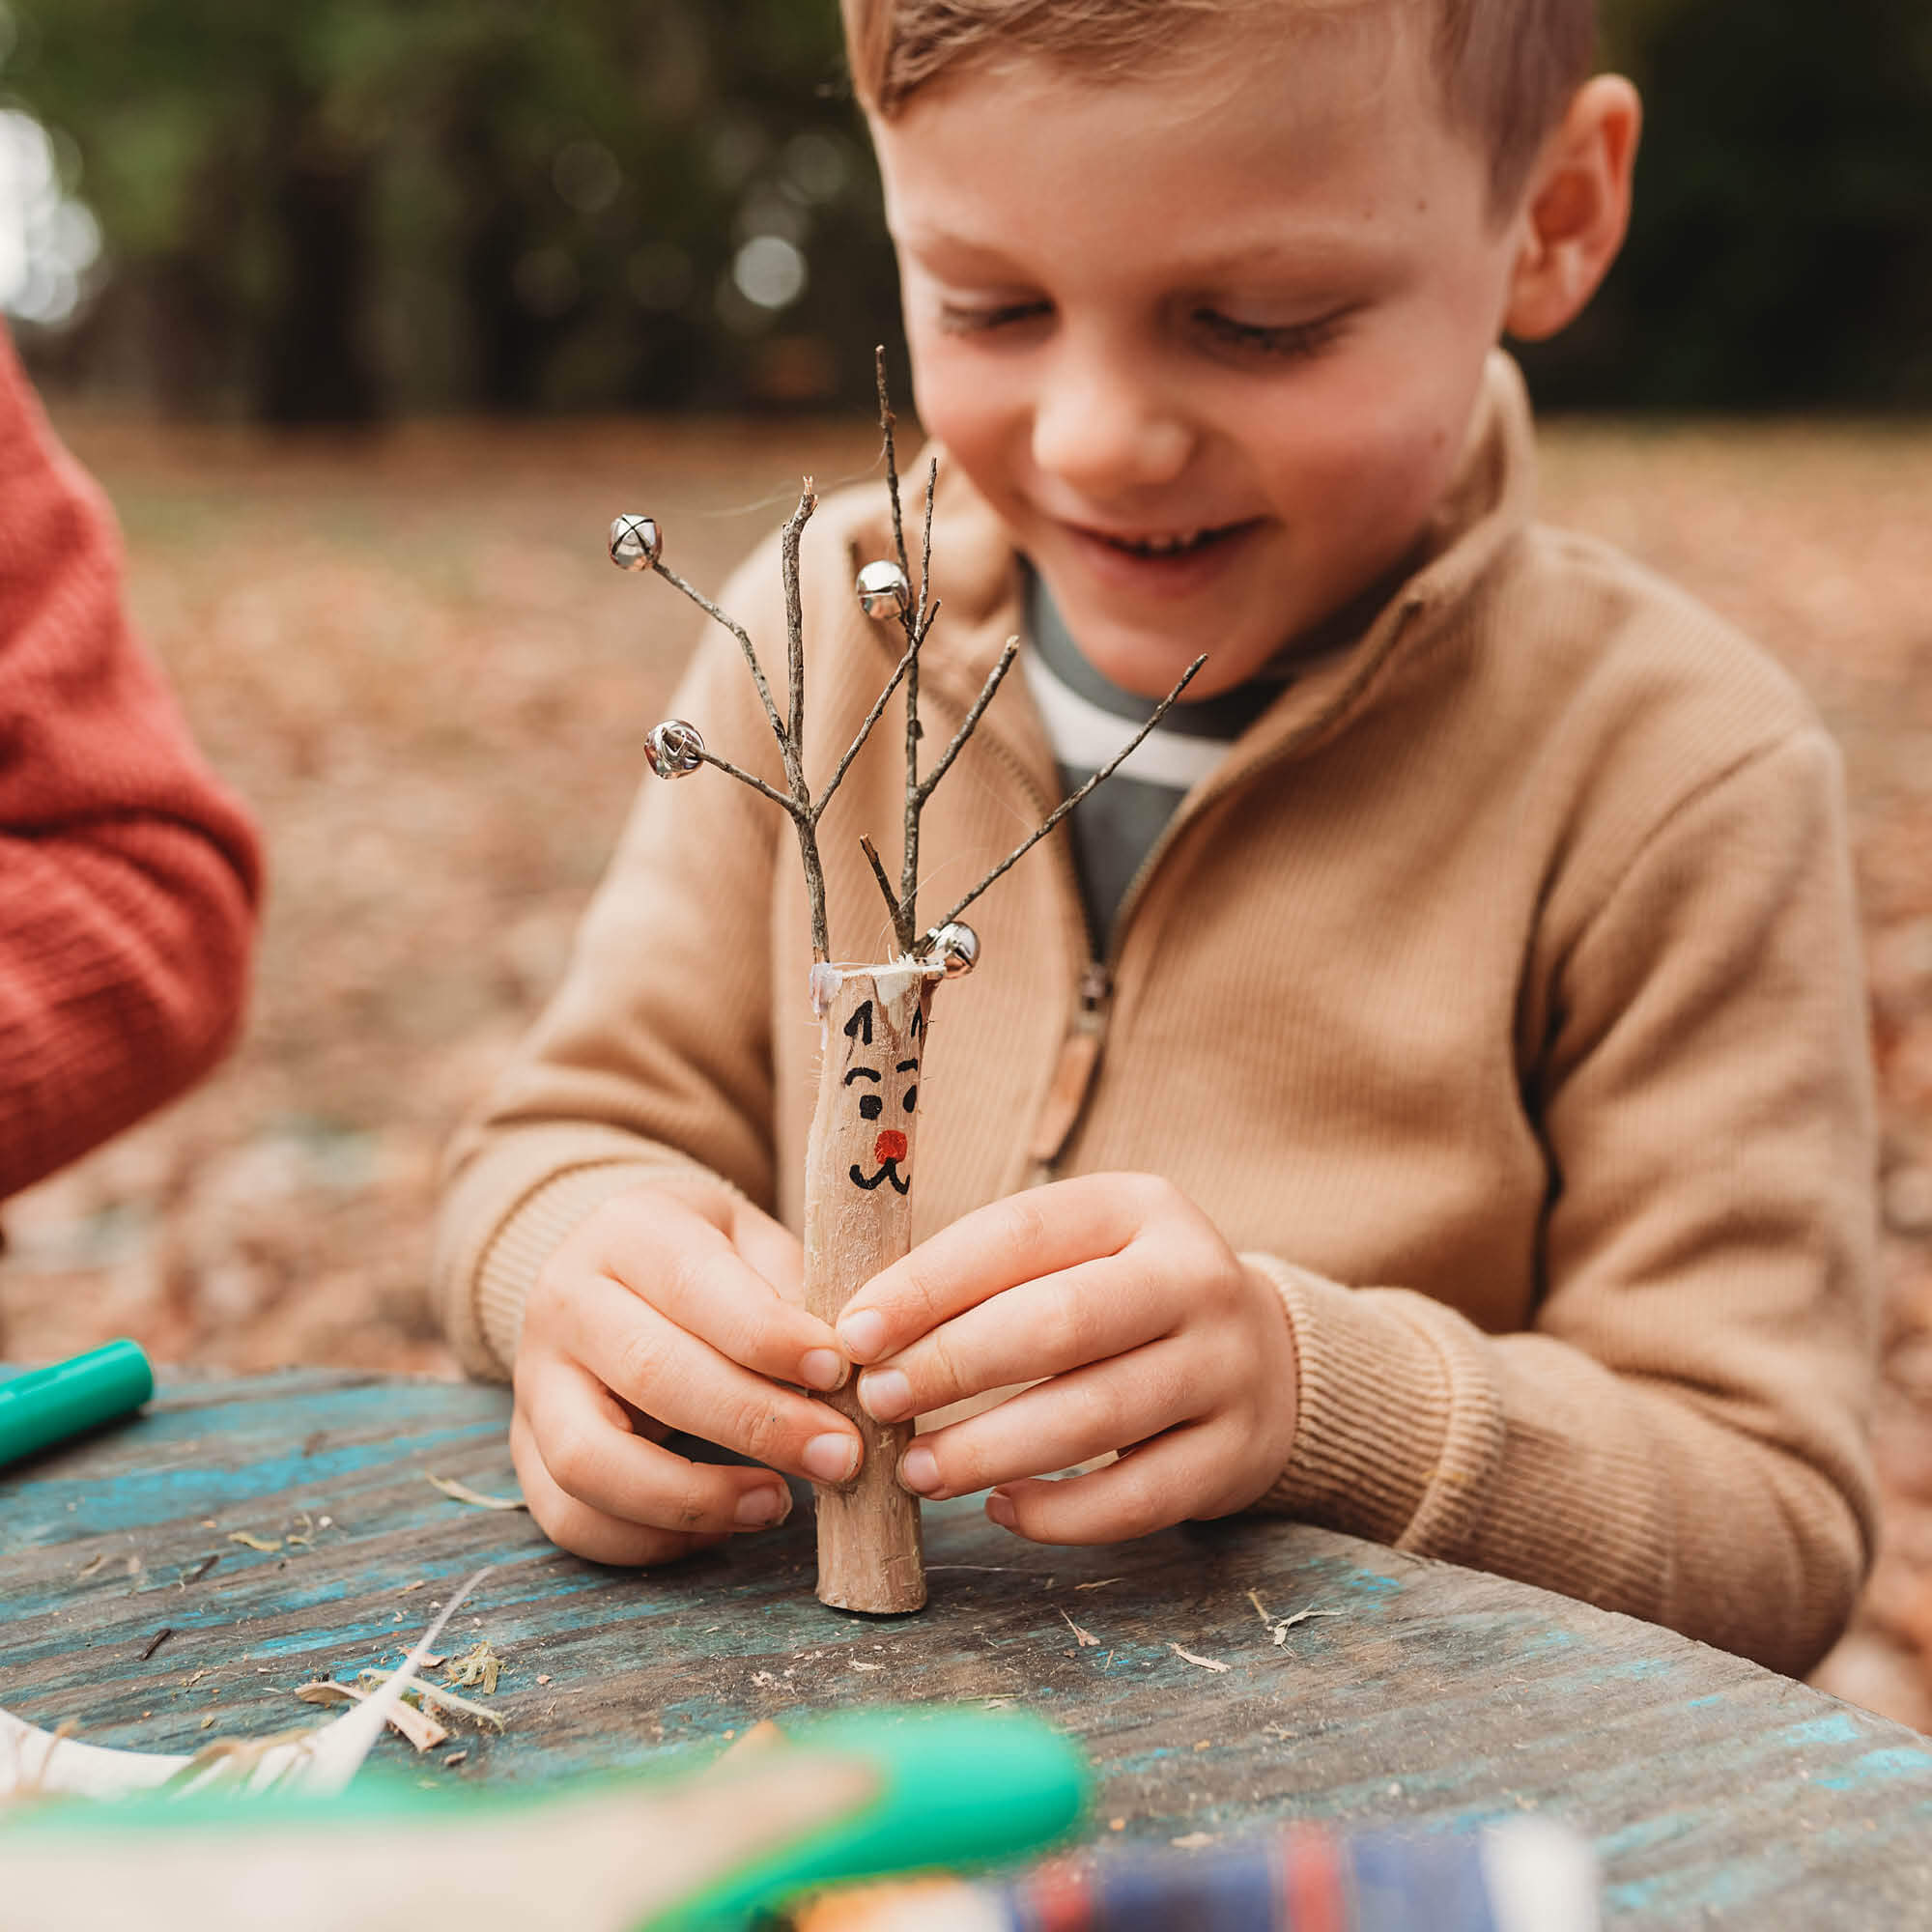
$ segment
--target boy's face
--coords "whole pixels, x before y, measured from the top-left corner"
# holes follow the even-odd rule
[[[1425,51],[1395,11],[1374,9],[1298,31],[1230,30],[1210,69],[1100,84],[1035,63],[943,82],[874,130],[899,255],[920,416],[992,503],[1048,584],[1083,652],[1116,684],[1151,696],[1165,691],[1197,651],[1210,653],[1191,696],[1244,682],[1284,646],[1398,565],[1418,538],[1457,462],[1502,316],[1521,225],[1491,208],[1487,156],[1448,125]]]

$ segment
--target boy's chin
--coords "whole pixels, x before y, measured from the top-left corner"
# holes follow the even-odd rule
[[[1069,628],[1083,656],[1094,670],[1120,690],[1152,700],[1166,696],[1196,657],[1206,654],[1207,661],[1185,690],[1184,703],[1208,698],[1247,681],[1275,656],[1282,640],[1271,638],[1249,639],[1215,635],[1210,627],[1181,627],[1169,631],[1150,631],[1143,627],[1111,623],[1101,617],[1083,626],[1077,617],[1067,616]]]

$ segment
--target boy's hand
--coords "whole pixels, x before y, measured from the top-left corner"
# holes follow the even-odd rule
[[[555,1543],[594,1561],[630,1566],[667,1561],[738,1531],[770,1527],[789,1514],[790,1494],[772,1469],[836,1482],[855,1474],[864,1451],[858,1431],[831,1408],[780,1383],[835,1389],[849,1372],[831,1327],[796,1304],[803,1260],[796,1236],[719,1183],[679,1178],[638,1187],[604,1204],[557,1249],[531,1291],[514,1370],[513,1460],[533,1518]],[[755,1469],[692,1463],[662,1444],[676,1429],[769,1464]]]
[[[1014,1196],[967,1215],[866,1284],[840,1316],[837,1333],[854,1363],[872,1364],[858,1379],[859,1400],[880,1420],[901,1420],[987,1390],[1046,1378],[993,1409],[920,1437],[901,1462],[901,1481],[932,1499],[997,1485],[986,1508],[993,1520],[1034,1541],[1080,1544],[1130,1539],[1184,1520],[1227,1515],[1258,1500],[1288,1463],[1296,1420],[1297,1350],[1279,1293],[1244,1266],[1199,1209],[1169,1183],[1148,1175],[1086,1176]],[[1091,1474],[1056,1482],[1034,1480],[1111,1452],[1122,1460]]]

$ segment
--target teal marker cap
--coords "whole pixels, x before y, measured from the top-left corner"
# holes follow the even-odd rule
[[[138,1408],[153,1397],[155,1373],[143,1350],[132,1340],[120,1339],[63,1362],[0,1379],[0,1466],[59,1443]]]

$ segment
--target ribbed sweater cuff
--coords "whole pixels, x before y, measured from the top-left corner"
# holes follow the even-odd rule
[[[604,1202],[644,1181],[655,1170],[649,1162],[615,1161],[567,1170],[528,1195],[497,1231],[477,1267],[473,1291],[475,1322],[496,1367],[506,1377],[515,1360],[527,1296],[542,1267],[569,1235]]]
[[[1353,1290],[1264,1254],[1241,1258],[1276,1287],[1286,1305],[1298,1354],[1297,1430],[1288,1464],[1261,1506],[1417,1553],[1453,1558],[1464,1545],[1502,1456],[1505,1433],[1500,1398],[1486,1368],[1481,1332],[1439,1302],[1403,1290]]]

